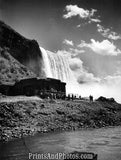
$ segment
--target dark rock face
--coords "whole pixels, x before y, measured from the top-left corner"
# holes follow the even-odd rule
[[[42,76],[42,70],[41,72],[42,65],[42,61],[41,52],[38,45],[37,41],[33,40],[30,40],[25,38],[21,35],[15,31],[10,27],[8,26],[4,23],[0,21],[0,47],[3,48],[8,48],[10,54],[21,63],[26,66],[30,69],[38,76]]]
[[[11,55],[6,49],[2,49],[0,46],[0,84],[7,84],[5,85],[9,84],[10,86],[11,82],[13,84],[17,81],[24,78],[29,78],[36,77],[36,75],[29,69],[23,65],[19,62],[12,56]],[[5,89],[7,87],[6,85]]]

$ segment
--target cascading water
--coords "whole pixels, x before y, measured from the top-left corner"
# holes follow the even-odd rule
[[[48,51],[47,52],[44,48],[40,47],[42,54],[44,64],[44,68],[46,76],[52,78],[59,79],[64,82],[70,81],[70,78],[72,78],[72,74],[70,68],[69,69],[69,64],[66,56],[64,56]]]
[[[44,64],[44,69],[46,76],[46,77],[51,78],[59,79],[63,82],[66,82],[67,83],[66,86],[67,93],[77,93],[76,86],[77,83],[75,78],[69,66],[69,62],[68,57],[60,54],[55,53],[48,51],[41,47],[40,46],[41,53],[42,51],[42,56]],[[74,89],[76,90],[75,92]]]

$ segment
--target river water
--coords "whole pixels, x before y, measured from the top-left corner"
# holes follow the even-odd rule
[[[41,154],[48,153],[66,153],[74,151],[83,151],[92,152],[96,154],[98,154],[98,160],[121,160],[121,127],[112,127],[110,128],[90,129],[85,129],[77,131],[70,131],[64,132],[52,133],[38,134],[32,137],[32,136],[27,137],[23,139],[19,139],[11,141],[5,144],[0,144],[0,155],[3,155],[0,159],[1,160],[25,160],[29,159],[29,153],[37,153]]]

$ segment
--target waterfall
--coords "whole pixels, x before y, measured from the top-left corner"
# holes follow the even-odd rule
[[[55,53],[49,51],[44,49],[45,48],[40,47],[40,48],[42,55],[43,61],[44,65],[43,63],[44,70],[46,77],[50,78],[59,79],[63,82],[66,82],[66,89],[67,93],[78,93],[77,82],[70,68],[69,63],[68,57],[65,55],[63,55]]]
[[[41,51],[44,64],[43,68],[44,66],[44,70],[46,77],[50,78],[54,78],[52,75],[51,69],[50,66],[50,61],[47,54],[46,50],[44,48],[40,47],[40,49]]]
[[[70,80],[70,78],[71,80],[73,76],[71,70],[69,66],[69,64],[68,60],[66,56],[55,53],[48,51],[47,52],[44,48],[40,47],[42,54],[44,65],[44,69],[46,76],[47,77],[52,78],[59,79],[64,82],[69,82]]]

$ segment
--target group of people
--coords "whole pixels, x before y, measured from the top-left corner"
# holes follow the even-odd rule
[[[76,95],[71,94],[73,95],[68,94],[68,100],[73,100],[77,98]],[[93,102],[93,96],[91,94],[89,97],[89,101],[92,102]],[[82,97],[80,95],[78,99],[80,99],[81,101]]]
[[[68,94],[68,100],[72,100],[76,99],[76,95],[75,97],[72,93],[72,95]]]
[[[85,99],[80,96],[77,98],[77,96],[73,94],[68,94],[67,98],[65,94],[54,93],[50,92],[40,92],[39,96],[44,99],[44,98],[55,99],[61,99],[65,100],[63,99],[71,100],[72,100],[72,101],[76,99],[83,100]],[[89,97],[89,101],[92,102],[93,102],[93,97],[91,94]]]

